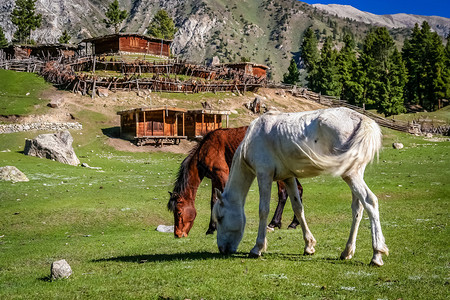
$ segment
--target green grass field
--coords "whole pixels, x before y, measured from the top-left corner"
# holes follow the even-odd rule
[[[44,79],[35,75],[27,73],[14,72],[0,69],[0,115],[22,115],[31,113],[36,110],[36,106],[40,106],[49,100],[43,99],[41,95],[43,91],[48,89],[52,86],[44,81]]]
[[[341,179],[325,176],[302,180],[307,221],[318,243],[315,256],[303,256],[303,242],[300,230],[285,230],[293,215],[291,208],[287,206],[284,216],[284,228],[268,234],[269,251],[257,260],[246,257],[255,242],[258,222],[258,195],[256,182],[250,189],[246,206],[247,223],[245,233],[236,255],[225,257],[218,253],[215,236],[205,236],[209,220],[210,180],[204,180],[197,194],[197,219],[188,238],[176,239],[170,234],[154,231],[158,224],[172,225],[173,217],[165,207],[179,166],[185,155],[166,153],[133,153],[117,151],[105,144],[107,137],[101,134],[102,115],[84,117],[83,132],[73,131],[75,150],[81,161],[103,169],[97,170],[71,166],[23,155],[24,139],[36,137],[37,132],[0,134],[0,166],[14,165],[27,175],[31,181],[19,183],[0,182],[0,299],[92,298],[141,299],[408,299],[448,299],[450,284],[449,180],[450,176],[450,141],[431,142],[415,136],[384,130],[384,148],[378,161],[367,167],[365,179],[379,199],[382,229],[391,255],[384,258],[385,266],[378,268],[369,266],[372,253],[369,222],[365,213],[360,227],[355,258],[346,262],[338,259],[348,237],[351,221],[351,197],[349,189]],[[51,262],[65,258],[72,267],[73,275],[67,280],[49,281]],[[394,150],[390,145],[398,140],[406,146],[401,150]],[[272,213],[276,205],[276,194],[273,190]]]

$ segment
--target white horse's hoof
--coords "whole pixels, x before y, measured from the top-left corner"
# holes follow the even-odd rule
[[[353,256],[354,255],[343,253],[345,252],[342,252],[340,258],[342,260],[348,260],[352,258]]]
[[[375,260],[377,259],[372,259],[371,264],[370,262],[370,266],[380,267],[384,265],[384,263],[381,259]]]
[[[305,248],[304,251],[303,255],[314,255],[315,251],[316,250],[312,247],[310,248]]]
[[[267,232],[274,232],[275,229],[271,227],[267,226]]]

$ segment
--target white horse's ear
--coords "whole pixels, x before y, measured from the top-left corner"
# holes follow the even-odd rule
[[[222,196],[222,195],[221,191],[216,188],[215,189],[215,197],[217,202],[221,205],[223,205]]]

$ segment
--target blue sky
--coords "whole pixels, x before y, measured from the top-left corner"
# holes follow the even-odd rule
[[[324,4],[337,4],[350,5],[360,10],[379,15],[384,14],[406,13],[409,14],[425,15],[429,16],[432,15],[450,18],[450,0],[383,0],[372,1],[356,0],[338,0],[330,1],[324,0],[322,1],[306,0],[301,1],[311,4],[319,3]]]

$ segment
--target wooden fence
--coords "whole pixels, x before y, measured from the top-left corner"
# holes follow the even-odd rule
[[[25,72],[40,73],[44,65],[44,63],[37,59],[32,58],[28,59],[24,59],[4,60],[0,60],[0,69],[3,69],[16,71]]]
[[[295,96],[299,97],[303,97],[329,107],[346,107],[354,110],[369,117],[375,121],[381,126],[385,127],[399,131],[410,133],[417,133],[417,127],[413,124],[408,122],[396,120],[388,119],[382,117],[368,111],[363,108],[353,105],[349,104],[347,101],[338,99],[338,98],[331,96],[322,95],[311,91],[305,88],[300,88],[296,86],[283,84],[268,84],[269,87],[274,88],[278,88],[286,90]]]

